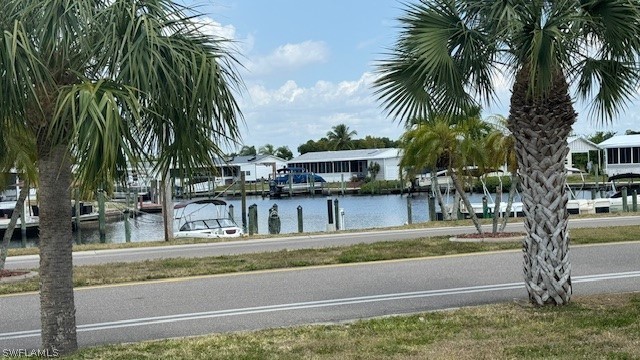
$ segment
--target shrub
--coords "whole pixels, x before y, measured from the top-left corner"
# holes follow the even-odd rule
[[[487,188],[490,193],[494,193],[496,188],[500,183],[500,177],[488,177],[484,179],[484,181]],[[512,177],[508,176],[501,177],[502,183],[502,189],[503,193],[509,192],[511,187],[511,178]],[[482,182],[478,179],[476,179],[472,189],[474,193],[483,193]]]

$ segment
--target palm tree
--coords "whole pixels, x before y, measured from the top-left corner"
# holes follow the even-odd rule
[[[506,227],[516,193],[519,185],[518,166],[515,148],[515,138],[508,129],[507,119],[499,115],[495,115],[487,119],[492,125],[494,129],[488,136],[486,141],[487,147],[487,157],[490,161],[493,160],[493,166],[497,168],[504,165],[509,170],[511,182],[505,214],[499,229],[501,233]]]
[[[290,160],[293,158],[293,154],[291,150],[290,150],[288,146],[281,146],[277,148],[275,152],[275,155],[285,160]]]
[[[340,124],[332,127],[332,131],[327,132],[327,137],[331,144],[333,150],[345,150],[353,148],[352,139],[353,135],[354,137],[358,133],[354,130],[349,130],[348,126],[344,124]]]
[[[568,198],[564,188],[566,176],[564,160],[568,151],[566,139],[576,118],[569,85],[573,84],[578,100],[590,100],[592,108],[590,114],[603,121],[612,120],[620,109],[635,93],[639,75],[637,58],[640,47],[640,5],[637,1],[619,0],[522,0],[500,1],[456,0],[422,0],[415,4],[408,4],[401,19],[401,33],[388,59],[380,62],[377,68],[380,76],[375,83],[376,91],[388,114],[405,121],[431,113],[457,113],[480,101],[488,103],[494,99],[497,83],[496,73],[501,72],[514,79],[508,122],[515,139],[522,186],[527,235],[523,243],[525,284],[531,302],[538,304],[567,304],[572,292],[566,205]]]
[[[447,169],[457,193],[462,200],[479,234],[483,233],[479,220],[474,212],[461,177],[466,176],[465,167],[475,164],[483,164],[484,160],[482,156],[483,152],[479,150],[484,146],[481,142],[486,134],[480,121],[474,115],[466,119],[459,118],[455,120],[451,117],[437,116],[417,123],[414,128],[405,132],[401,138],[401,146],[403,150],[403,154],[399,164],[401,168],[406,168],[419,170],[427,168],[434,169],[441,165]],[[440,195],[438,198],[444,217],[446,212]],[[432,170],[432,180],[436,176]]]
[[[253,156],[257,155],[257,152],[254,146],[243,145],[239,153],[240,156]]]
[[[258,150],[258,154],[263,155],[275,155],[276,151],[273,145],[271,144],[265,144],[265,145],[259,148]]]
[[[13,168],[17,169],[22,179],[23,183],[17,198],[15,207],[5,231],[3,239],[0,245],[0,270],[4,269],[7,256],[8,256],[8,247],[18,219],[22,215],[25,201],[29,193],[29,183],[34,184],[37,182],[37,174],[35,154],[35,138],[32,134],[21,132],[13,132],[11,128],[2,128],[0,125],[0,173],[5,173],[10,172]]]
[[[74,351],[77,347],[72,276],[72,240],[69,209],[72,166],[79,184],[86,189],[103,188],[115,180],[123,182],[128,163],[135,167],[148,156],[155,156],[155,171],[164,179],[172,167],[182,175],[191,173],[196,167],[216,168],[213,160],[224,155],[219,146],[222,141],[232,145],[239,138],[238,120],[241,115],[233,93],[240,90],[241,81],[235,70],[238,64],[223,40],[203,33],[195,12],[169,0],[106,0],[84,1],[34,0],[5,0],[0,3],[2,35],[0,44],[0,127],[34,133],[39,180],[38,192],[40,208],[40,294],[43,349],[64,354]]]

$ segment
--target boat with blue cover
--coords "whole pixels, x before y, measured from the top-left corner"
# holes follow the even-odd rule
[[[320,191],[322,193],[323,185],[326,181],[320,176],[301,167],[287,167],[277,170],[276,175],[270,179],[269,184],[270,197],[279,198],[277,197],[288,196],[301,193],[310,194]]]

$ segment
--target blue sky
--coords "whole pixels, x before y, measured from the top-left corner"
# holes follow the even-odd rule
[[[371,83],[376,76],[373,72],[375,61],[382,59],[387,49],[391,47],[398,34],[397,18],[401,13],[402,3],[396,0],[327,0],[314,2],[301,0],[184,0],[206,15],[205,21],[211,25],[206,30],[236,41],[243,68],[240,72],[247,88],[238,99],[247,124],[241,128],[244,144],[258,148],[268,143],[278,146],[288,146],[297,156],[297,147],[310,139],[316,140],[327,134],[333,126],[343,123],[358,132],[356,139],[368,135],[397,139],[404,129],[400,124],[385,116],[372,94]],[[628,111],[610,125],[602,126],[588,119],[586,110],[578,104],[579,120],[574,126],[574,132],[579,135],[587,135],[599,131],[617,131],[620,135],[627,129],[640,130],[640,113],[635,102]],[[483,116],[495,114],[507,115],[510,83],[505,80],[499,91],[500,103],[485,109]]]

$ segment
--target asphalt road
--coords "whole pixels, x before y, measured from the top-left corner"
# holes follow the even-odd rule
[[[150,259],[184,257],[189,258],[275,251],[286,249],[316,248],[348,245],[395,240],[401,240],[432,236],[454,235],[475,232],[475,228],[471,226],[453,226],[427,229],[385,230],[351,233],[334,233],[249,240],[201,244],[188,244],[172,246],[109,250],[74,252],[73,257],[74,265],[83,265],[122,262],[132,262]],[[570,219],[569,228],[598,227],[632,225],[640,225],[640,216],[613,217]],[[39,267],[39,259],[38,255],[8,257],[6,265],[7,269],[30,269]],[[519,231],[524,231],[523,223],[514,221],[508,224],[506,231],[512,232]],[[490,226],[484,226],[488,230]]]
[[[489,253],[281,270],[180,279],[92,288],[76,289],[77,318],[80,346],[145,340],[233,331],[248,330],[316,323],[338,322],[394,314],[401,314],[527,299],[522,282],[522,251],[504,251]],[[573,282],[575,295],[629,291],[640,291],[640,242],[601,245],[577,246],[572,247]],[[0,296],[0,349],[28,349],[40,347],[38,294]]]

